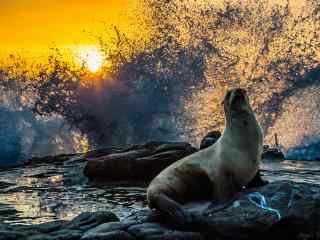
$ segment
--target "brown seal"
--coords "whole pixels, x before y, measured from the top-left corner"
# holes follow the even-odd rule
[[[245,90],[239,88],[228,91],[224,99],[224,107],[226,123],[225,129],[222,135],[215,144],[186,157],[176,162],[165,169],[157,176],[151,182],[147,190],[147,196],[149,207],[157,209],[168,215],[177,223],[183,224],[190,221],[190,215],[182,208],[181,204],[191,201],[209,197],[213,200],[222,202],[231,198],[253,179],[257,174],[262,152],[262,132],[251,107]]]

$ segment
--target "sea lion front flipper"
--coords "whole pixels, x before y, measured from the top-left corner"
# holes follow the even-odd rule
[[[153,203],[156,208],[157,209],[162,212],[169,216],[173,221],[175,223],[179,225],[184,225],[189,223],[192,221],[192,217],[190,213],[184,210],[180,204],[175,201],[164,194],[159,194],[153,198]]]
[[[251,181],[251,182],[244,187],[249,188],[253,188],[260,187],[264,186],[269,183],[267,180],[262,179],[261,174],[259,169],[257,173],[255,176]]]

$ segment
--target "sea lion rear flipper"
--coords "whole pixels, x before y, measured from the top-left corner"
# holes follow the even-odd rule
[[[164,194],[160,194],[158,195],[153,197],[153,204],[155,208],[164,213],[168,215],[175,223],[180,225],[184,225],[191,222],[192,218],[190,213],[184,210],[180,204],[175,201]]]

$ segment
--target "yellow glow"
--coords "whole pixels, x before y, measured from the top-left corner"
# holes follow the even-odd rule
[[[88,32],[97,33],[103,33],[105,28],[103,23],[115,25],[127,33],[131,31],[131,14],[139,1],[135,0],[60,0],[51,1],[35,0],[0,0],[0,51],[10,51],[24,49],[31,51],[45,51],[51,47],[59,47],[74,44],[92,44],[96,42]]]
[[[88,70],[92,72],[96,72],[99,71],[104,63],[105,58],[103,54],[99,49],[97,46],[82,46],[80,47],[79,47],[74,50],[75,54],[75,58],[77,62],[78,63],[85,66]]]

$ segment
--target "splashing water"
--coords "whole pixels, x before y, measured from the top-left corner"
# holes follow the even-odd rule
[[[270,1],[222,1],[218,4],[214,1],[171,0],[167,1],[144,0],[141,4],[144,24],[148,30],[148,39],[129,39],[115,27],[106,43],[99,37],[100,48],[109,66],[93,77],[82,69],[75,69],[59,58],[51,57],[46,64],[38,65],[36,73],[18,71],[19,74],[12,74],[12,68],[1,70],[1,82],[6,92],[15,91],[18,97],[22,91],[27,101],[20,109],[14,108],[15,113],[25,109],[32,117],[32,123],[41,121],[42,130],[54,122],[67,125],[76,130],[78,142],[85,142],[78,136],[86,136],[90,148],[112,145],[122,146],[149,140],[185,140],[197,145],[201,139],[209,130],[222,129],[224,125],[224,114],[220,103],[228,88],[242,87],[248,90],[253,107],[261,123],[265,136],[266,143],[271,144],[273,133],[278,133],[282,147],[290,158],[316,159],[319,155],[317,151],[318,135],[319,98],[317,94],[319,89],[320,33],[319,1],[305,1],[298,7],[291,1],[276,2]],[[72,146],[74,132],[66,130],[68,136],[59,136],[57,128],[53,126],[49,134],[61,140],[55,142],[66,149],[68,145]],[[27,154],[32,154],[40,145]],[[14,141],[22,141],[18,138]]]
[[[7,166],[18,165],[27,160],[32,156],[37,156],[52,155],[64,153],[83,152],[88,150],[88,144],[85,137],[81,136],[77,131],[72,131],[61,116],[55,115],[48,117],[40,117],[36,115],[29,109],[19,104],[15,100],[13,103],[12,95],[10,96],[6,95],[6,92],[2,92],[0,111],[0,139],[1,143],[0,154],[0,166]],[[13,95],[15,99],[17,96]]]
[[[286,157],[290,159],[295,159],[316,160],[320,159],[320,150],[319,146],[320,142],[320,100],[319,89],[316,85],[305,89],[298,90],[296,94],[291,97],[287,98],[283,104],[283,111],[270,130],[270,135],[277,132],[281,133],[285,133],[280,136],[280,141],[284,149],[287,149]]]

